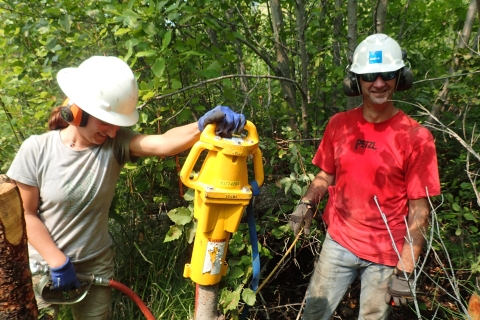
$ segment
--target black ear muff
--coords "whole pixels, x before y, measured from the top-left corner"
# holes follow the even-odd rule
[[[361,95],[361,89],[356,74],[350,71],[353,59],[353,55],[349,55],[348,58],[349,65],[346,70],[348,74],[344,77],[343,82],[343,90],[345,94],[346,95],[352,97]]]
[[[88,122],[89,114],[81,109],[75,104],[74,103],[70,103],[70,99],[68,97],[63,103],[61,109],[60,108],[60,113],[62,117],[66,122],[70,123],[75,126],[84,127],[86,126],[87,122]]]
[[[343,80],[343,90],[346,95],[352,97],[361,95],[361,90],[358,84],[357,75],[349,71]]]
[[[398,79],[396,89],[396,91],[403,91],[407,90],[411,88],[413,84],[413,74],[410,68],[406,67],[401,68],[398,73]],[[402,60],[405,61],[407,60],[407,53],[406,51],[402,49]]]
[[[413,84],[413,74],[410,68],[406,67],[404,67],[399,70],[398,75],[398,79],[397,84],[396,91],[403,91],[407,90],[411,88]]]

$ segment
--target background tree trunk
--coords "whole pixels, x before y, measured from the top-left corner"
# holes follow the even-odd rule
[[[456,51],[459,49],[466,48],[470,37],[477,11],[477,0],[471,0],[465,21],[464,26],[460,35],[457,42]],[[433,116],[438,117],[441,111],[442,106],[446,104],[449,92],[450,79],[446,78],[443,85],[442,90],[439,92],[431,111]],[[448,72],[449,74],[453,74],[458,68],[459,61],[457,57],[454,55],[453,63]],[[429,123],[434,121],[432,117],[429,117],[428,119]]]
[[[310,137],[308,121],[308,100],[309,94],[308,81],[309,75],[308,71],[309,59],[307,52],[306,44],[305,31],[307,26],[305,5],[302,0],[296,0],[296,22],[298,42],[298,46],[300,55],[301,73],[301,85],[302,89],[306,96],[302,96],[301,114],[302,112],[302,127],[303,135],[305,139]],[[307,145],[311,142],[307,139],[304,143]]]
[[[375,25],[376,33],[385,33],[385,26],[387,11],[387,5],[388,1],[386,0],[378,0],[377,7],[375,13]]]
[[[342,0],[334,0],[334,7],[335,15],[333,21],[333,35],[334,40],[332,44],[332,62],[334,66],[340,67],[341,63],[341,45],[343,25],[343,20],[344,20],[342,12]],[[338,96],[341,95],[343,98],[343,92],[337,92],[333,89],[339,84],[335,83],[332,83],[332,93],[331,102],[334,107],[336,107],[336,110],[343,110],[344,106],[340,106],[338,102],[342,99]]]
[[[347,34],[348,42],[348,51],[347,56],[349,60],[348,63],[350,65],[352,61],[354,51],[357,45],[357,0],[348,0],[347,14],[348,28]],[[347,97],[347,109],[352,109],[361,103],[361,98],[357,97]]]
[[[270,3],[272,15],[272,24],[277,56],[277,75],[287,78],[292,79],[290,69],[289,56],[287,52],[287,47],[283,29],[284,27],[283,15],[281,5],[279,0],[271,0]],[[281,81],[281,86],[284,97],[289,106],[288,113],[290,120],[290,125],[292,128],[297,127],[295,118],[296,108],[296,92],[295,87],[291,82]]]
[[[7,179],[5,175],[0,175],[0,319],[37,319],[38,311],[32,285],[31,274],[29,267],[28,252],[25,222],[21,200],[17,187]]]

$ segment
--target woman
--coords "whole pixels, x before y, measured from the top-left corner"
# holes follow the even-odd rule
[[[227,135],[241,131],[245,124],[245,117],[226,107],[218,107],[208,112],[197,122],[172,129],[161,135],[143,135],[123,127],[134,125],[138,120],[137,102],[138,98],[138,87],[133,73],[126,63],[115,57],[94,56],[86,60],[77,68],[62,69],[57,76],[58,84],[67,98],[61,107],[54,110],[49,121],[50,132],[28,138],[22,145],[7,174],[18,186],[23,202],[29,245],[29,259],[38,261],[49,266],[54,287],[58,290],[68,291],[79,286],[75,272],[86,273],[108,278],[113,277],[113,258],[108,230],[108,211],[113,198],[117,180],[124,163],[134,161],[143,156],[171,156],[190,148],[199,138],[201,132],[207,124],[216,123],[218,134]],[[108,319],[111,291],[108,287],[92,286],[86,298],[71,307],[75,319]],[[39,309],[49,308],[54,318],[58,312],[58,305],[48,305],[36,291],[36,296]],[[38,278],[34,277],[34,283],[39,282]]]

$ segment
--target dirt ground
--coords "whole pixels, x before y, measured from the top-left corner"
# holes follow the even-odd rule
[[[310,253],[305,253],[297,257],[297,265],[291,261],[286,263],[283,269],[257,296],[257,303],[255,307],[250,309],[251,319],[261,320],[300,319],[298,315],[301,309],[311,272],[313,268],[314,257]],[[419,298],[419,304],[421,312],[421,319],[442,319],[449,320],[466,319],[458,314],[458,308],[446,294],[442,294],[425,276],[417,290],[423,294]],[[336,320],[353,320],[358,318],[360,283],[357,279],[351,286],[332,318]],[[394,307],[388,320],[401,320],[420,319],[410,307]],[[432,273],[436,272],[435,265],[430,265],[426,271]],[[272,266],[266,267],[271,269],[277,263],[272,261]],[[470,297],[465,293],[465,301]]]

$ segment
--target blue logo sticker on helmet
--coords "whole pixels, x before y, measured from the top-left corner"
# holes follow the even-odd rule
[[[382,51],[373,51],[369,52],[369,64],[377,64],[382,63]]]

